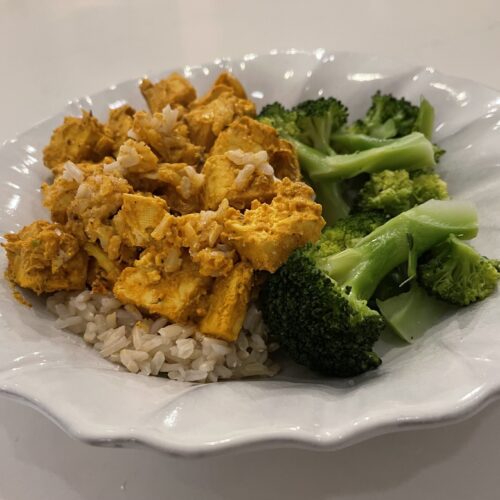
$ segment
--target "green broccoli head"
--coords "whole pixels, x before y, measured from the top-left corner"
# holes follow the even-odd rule
[[[382,139],[387,139],[406,136],[411,133],[414,129],[416,121],[419,115],[419,107],[412,104],[404,98],[396,98],[390,94],[383,94],[379,91],[372,96],[372,103],[364,118],[355,122],[351,129],[355,133],[363,134]]]
[[[317,257],[321,257],[331,255],[352,247],[362,238],[387,221],[387,216],[379,212],[359,212],[348,216],[335,222],[331,227],[326,227],[323,231],[321,237],[316,246]]]
[[[371,175],[369,179],[360,191],[356,204],[359,210],[377,210],[389,215],[393,216],[431,199],[443,200],[448,199],[447,185],[436,173],[418,172],[410,173],[406,170],[386,170]]]
[[[412,176],[414,204],[420,204],[431,199],[444,200],[449,198],[447,186],[446,182],[436,173],[415,172]]]
[[[385,170],[378,173],[372,174],[369,181],[363,187],[359,194],[358,205],[359,209],[364,210],[379,210],[393,216],[410,209],[414,205],[413,200],[413,184],[408,171],[404,170]]]
[[[418,267],[418,276],[420,284],[430,293],[449,303],[461,306],[465,306],[488,297],[496,288],[500,276],[496,261],[487,259],[479,254],[471,247],[452,234],[446,241],[429,251],[423,258],[421,263]]]
[[[346,106],[338,100],[332,97],[328,98],[321,97],[317,99],[304,101],[291,110],[296,113],[297,120],[296,122],[300,132],[298,139],[304,143],[315,148],[325,154],[335,154],[330,145],[330,137],[332,133],[337,131],[346,124],[348,116],[348,110]]]
[[[296,123],[297,119],[297,114],[293,111],[287,110],[280,102],[274,102],[263,107],[257,118],[260,121],[275,128],[283,137],[290,137],[295,138],[301,133]]]
[[[384,321],[377,311],[371,308],[368,303],[382,279],[394,269],[408,260],[410,254],[418,256],[447,238],[451,232],[470,238],[477,233],[477,216],[474,207],[465,202],[441,202],[433,200],[403,213],[381,225],[357,242],[352,247],[337,253],[332,243],[334,253],[328,254],[326,246],[322,248],[323,241],[296,250],[279,270],[268,278],[261,291],[260,304],[264,320],[271,332],[294,360],[324,374],[339,376],[353,376],[377,367],[381,361],[373,351],[373,346],[384,327]]]
[[[261,293],[260,300],[265,322],[272,333],[276,335],[281,344],[295,361],[325,375],[344,377],[353,376],[378,367],[381,361],[372,349],[384,326],[384,321],[378,313],[367,306],[365,301],[356,299],[348,290],[335,282],[317,266],[314,246],[309,245],[304,248],[296,250],[277,272],[269,277]]]

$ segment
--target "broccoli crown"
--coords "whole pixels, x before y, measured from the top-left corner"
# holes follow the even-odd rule
[[[404,98],[396,98],[390,94],[383,94],[379,91],[372,96],[372,103],[365,116],[362,120],[358,120],[352,127],[352,132],[365,134],[382,139],[386,139],[398,137],[402,137],[411,133],[414,129],[417,118],[419,115],[419,107],[412,104]]]
[[[444,200],[448,198],[447,184],[437,174],[418,171],[411,174],[405,170],[387,170],[372,174],[361,190],[356,203],[359,210],[378,210],[389,215],[393,216],[431,199]]]
[[[360,192],[358,202],[358,207],[362,210],[379,210],[390,215],[396,215],[409,209],[414,205],[413,200],[413,183],[407,170],[385,170],[378,173],[372,174],[369,181],[365,184]]]
[[[297,116],[296,112],[288,110],[279,102],[274,102],[263,107],[257,118],[258,120],[275,128],[281,136],[297,137],[300,133],[300,131],[296,124]]]
[[[431,199],[445,200],[449,198],[447,186],[446,182],[436,173],[417,172],[412,176],[413,188],[413,197],[416,204],[420,204]]]
[[[362,238],[387,221],[387,217],[383,214],[379,212],[361,212],[352,214],[343,219],[337,221],[330,227],[324,229],[322,235],[315,248],[316,255],[319,257],[325,257],[339,252],[352,247]]]
[[[334,153],[329,144],[331,134],[339,129],[346,124],[348,116],[348,110],[346,106],[338,100],[332,97],[328,98],[321,97],[317,99],[304,101],[291,110],[296,113],[297,120],[296,122],[300,132],[298,139],[310,146],[326,154],[332,154]]]
[[[474,249],[452,234],[448,239],[425,254],[418,268],[418,277],[421,284],[428,292],[447,302],[461,306],[465,306],[488,297],[495,290],[500,274],[497,269],[497,262],[486,258],[477,253]]]
[[[272,333],[277,336],[282,346],[295,361],[325,375],[345,377],[353,376],[378,367],[382,360],[371,350],[384,326],[384,321],[378,313],[367,306],[365,301],[357,299],[345,288],[334,281],[317,266],[314,244],[295,251],[284,265],[275,274],[270,276],[261,292],[260,301],[264,320]]]
[[[321,244],[309,245],[295,251],[278,271],[269,277],[262,289],[260,297],[260,305],[265,323],[294,360],[324,374],[342,376],[352,376],[377,367],[381,361],[372,349],[384,326],[384,321],[377,311],[371,309],[367,302],[373,295],[380,281],[393,270],[408,260],[410,255],[417,257],[446,239],[451,233],[466,237],[473,237],[477,232],[477,215],[473,206],[468,202],[439,201],[431,200],[391,219],[355,243],[353,247],[334,254],[327,255]]]

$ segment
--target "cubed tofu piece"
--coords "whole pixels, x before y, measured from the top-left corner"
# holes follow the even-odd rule
[[[114,144],[111,136],[111,132],[103,125],[89,112],[83,111],[82,118],[69,116],[65,117],[62,125],[55,129],[52,134],[50,142],[44,149],[44,163],[48,168],[53,169],[68,160],[76,163],[84,161],[98,162],[108,155],[112,153]]]
[[[124,194],[121,208],[117,214],[113,218],[112,223],[116,232],[125,243],[132,246],[146,247],[151,241],[151,233],[159,224],[167,212],[167,205],[164,199],[154,196],[146,196],[139,194]]]
[[[68,161],[59,165],[54,173],[57,174],[52,184],[43,183],[41,187],[44,206],[48,208],[51,212],[51,216],[53,221],[63,224],[67,223],[67,211],[72,201],[75,197],[79,186],[82,181],[91,175],[103,173],[103,164],[99,164],[84,162],[78,164]]]
[[[221,234],[223,230],[223,223],[229,210],[235,210],[228,207],[226,202],[216,211],[205,211],[179,216],[175,216],[171,214],[167,214],[151,235],[158,244],[168,245],[169,244],[178,247],[189,248],[191,256],[205,248],[215,248],[219,243]]]
[[[213,280],[199,274],[197,268],[186,255],[180,270],[165,275],[160,268],[153,266],[146,266],[142,267],[140,261],[136,263],[136,267],[129,267],[123,270],[113,289],[115,295],[121,302],[133,304],[146,310],[151,313],[162,315],[175,322],[186,322],[191,318],[197,316],[200,303],[209,290]]]
[[[172,120],[172,117],[166,118],[163,113],[156,113],[153,115],[139,110],[134,116],[133,127],[133,133],[136,138],[146,143],[159,158],[162,162],[169,163],[186,163],[192,165],[196,165],[199,161],[201,157],[201,148],[191,142],[187,125],[179,121]]]
[[[172,211],[182,214],[187,214],[199,211],[202,206],[201,196],[204,183],[204,176],[197,172],[195,168],[185,163],[160,163],[156,171],[146,173],[142,175],[131,174],[127,173],[126,176],[129,181],[136,190],[151,192],[166,199],[169,206]]]
[[[72,234],[83,244],[88,241],[93,242],[99,241],[101,248],[113,259],[117,258],[120,250],[120,240],[111,224],[111,220],[121,207],[124,194],[132,192],[132,188],[124,178],[109,174],[97,174],[88,177],[80,183],[74,198],[69,205],[67,211],[68,220],[65,227]]]
[[[111,133],[114,142],[113,151],[116,155],[121,145],[128,139],[128,131],[132,128],[135,111],[130,105],[126,104],[109,111],[107,126]]]
[[[325,222],[321,215],[322,207],[313,201],[313,190],[305,184],[285,179],[278,184],[278,194],[270,204],[263,204],[257,201],[253,202],[250,209],[241,214],[234,209],[224,224],[223,238],[236,249],[239,254],[250,262],[255,269],[275,272],[287,259],[293,250],[318,239]]]
[[[86,224],[94,220],[99,220],[103,222],[115,215],[121,207],[123,200],[123,195],[132,192],[132,188],[126,179],[112,175],[100,174],[96,174],[88,177],[80,183],[76,194],[68,209],[68,217],[70,222],[73,220],[81,220]]]
[[[94,259],[93,263],[92,267],[101,277],[103,277],[106,283],[114,283],[118,278],[121,272],[122,268],[117,262],[109,258],[109,257],[96,243],[87,243],[83,246],[89,257]],[[94,281],[97,276],[94,276],[91,281]]]
[[[43,183],[41,187],[43,199],[43,205],[49,209],[51,213],[52,220],[59,223],[64,224],[67,222],[67,209],[75,196],[79,185],[77,181],[73,179],[68,179],[58,176],[52,184]]]
[[[199,328],[202,333],[220,338],[229,342],[232,342],[236,340],[241,329],[247,312],[252,284],[253,269],[248,263],[240,262],[234,266],[230,274],[226,277],[218,278],[215,282],[212,293],[209,297],[208,313],[200,320]]]
[[[247,95],[245,90],[243,86],[239,80],[235,76],[228,72],[222,72],[217,78],[214,82],[213,86],[224,85],[232,88],[236,96],[242,99],[247,99]]]
[[[8,259],[7,276],[12,282],[24,288],[32,289],[37,294],[53,292],[63,290],[82,290],[85,286],[87,271],[87,255],[80,247],[78,242],[72,235],[67,233],[60,224],[39,220],[23,228],[18,234],[5,234],[6,241],[3,245],[6,250]]]
[[[241,98],[236,95],[234,89],[226,85],[219,84],[212,88],[206,96],[192,104],[190,111],[184,117],[185,120],[189,127],[190,137],[194,144],[199,145],[207,151],[209,151],[218,135],[236,118],[240,116],[255,116],[255,106],[253,102]]]
[[[248,154],[240,154],[234,151],[232,155],[228,154],[211,156],[207,159],[202,170],[205,177],[205,182],[203,192],[203,205],[205,209],[215,210],[225,198],[231,206],[240,209],[248,208],[253,200],[267,202],[271,200],[275,194],[275,183],[272,168],[264,172],[260,167],[265,161],[260,163],[254,158],[258,155]],[[263,152],[260,156],[268,156]],[[237,161],[240,157],[245,161]]]
[[[288,177],[294,180],[300,180],[300,171],[298,159],[293,146],[287,141],[280,138],[276,130],[272,127],[259,121],[247,116],[243,116],[236,119],[223,131],[218,136],[210,152],[210,155],[219,155],[232,150],[241,150],[245,152],[257,152],[263,150],[268,153],[269,163],[273,166],[276,177],[281,178]]]
[[[156,171],[158,168],[158,158],[152,151],[148,145],[141,141],[137,141],[129,139],[124,143],[122,144],[118,152],[116,165],[125,177],[135,174],[142,174]],[[112,167],[106,167],[109,169]]]
[[[190,105],[196,98],[196,92],[194,88],[187,79],[178,73],[172,73],[172,74],[154,84],[147,79],[143,79],[140,85],[140,90],[146,101],[151,112],[161,112],[165,106],[169,105],[174,108],[180,105],[186,107]]]
[[[236,252],[233,250],[213,248],[208,247],[192,254],[192,261],[199,265],[200,274],[206,276],[215,277],[226,276],[231,272],[236,258]]]

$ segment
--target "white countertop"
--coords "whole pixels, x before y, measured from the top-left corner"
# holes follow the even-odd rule
[[[500,89],[500,8],[497,0],[465,2],[454,0],[366,0],[362,2],[329,0],[300,2],[292,0],[257,1],[218,0],[136,1],[104,0],[0,0],[0,63],[2,78],[0,97],[0,143],[60,109],[71,98],[92,93],[121,80],[181,65],[207,62],[219,57],[291,47],[310,49],[319,47],[374,53],[439,68],[443,72],[473,79]],[[277,450],[192,460],[168,457],[149,450],[92,448],[68,437],[44,416],[11,400],[0,398],[0,500],[153,499],[289,499],[306,500],[347,499],[440,499],[467,500],[498,499],[498,459],[500,447],[500,404],[496,403],[465,422],[451,426],[383,436],[334,453],[316,453],[297,450]]]

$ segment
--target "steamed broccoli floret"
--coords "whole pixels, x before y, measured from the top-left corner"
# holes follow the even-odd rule
[[[379,92],[372,97],[373,102],[365,118],[332,134],[330,141],[332,146],[337,153],[347,154],[370,149],[387,145],[397,137],[403,136],[412,132],[420,132],[429,140],[431,140],[434,127],[435,112],[433,106],[423,97],[419,107],[414,106],[404,99],[396,99],[390,95],[383,95]],[[382,112],[385,121],[382,127],[385,131],[384,135],[380,133],[380,128],[375,127],[374,131],[367,123],[373,124],[374,116],[380,118]],[[434,144],[434,154],[436,163],[446,151]],[[396,116],[390,117],[389,112],[394,112]],[[397,127],[396,123],[403,123],[404,126]],[[402,122],[401,117],[406,117]],[[394,136],[391,132],[397,132]],[[384,112],[380,111],[383,106]]]
[[[334,150],[330,147],[330,137],[332,133],[340,129],[347,122],[348,114],[347,108],[339,101],[333,97],[327,98],[322,97],[314,100],[308,100],[301,103],[292,110],[297,116],[296,123],[300,131],[297,137],[300,141],[312,147],[325,154],[335,154]]]
[[[412,196],[413,192],[413,184],[408,172],[404,170],[392,171],[386,170],[379,173],[373,174],[370,179],[364,186],[359,194],[358,207],[362,210],[379,210],[390,215],[396,215],[404,211],[408,210],[414,205]]]
[[[347,112],[339,101],[331,100],[319,100],[320,104],[314,106],[311,101],[299,105],[292,111],[286,110],[281,104],[277,103],[266,106],[259,115],[260,120],[276,128],[280,135],[291,142],[294,146],[298,155],[302,171],[315,190],[318,202],[323,206],[323,216],[329,224],[346,216],[350,209],[342,194],[342,182],[364,173],[373,173],[388,169],[390,170],[403,169],[412,170],[435,166],[433,145],[421,133],[415,132],[405,137],[394,140],[383,146],[348,155],[325,154],[320,150],[306,144],[303,140],[314,142],[312,138],[313,130],[323,131],[314,135],[316,143],[321,145],[324,141],[323,132],[342,123]],[[314,121],[319,124],[317,128],[312,127]],[[313,108],[316,115],[312,118]],[[306,129],[309,133],[304,135]]]
[[[274,102],[263,107],[263,108],[259,114],[258,119],[264,123],[271,126],[277,130],[280,134],[290,138],[296,138],[300,132],[296,124],[297,116],[295,112],[287,110],[283,105],[278,102]]]
[[[326,256],[331,255],[352,247],[362,238],[377,228],[387,222],[387,217],[379,212],[359,212],[361,213],[352,214],[334,223],[333,226],[325,228],[316,247],[317,256]]]
[[[445,200],[449,198],[447,184],[437,173],[427,173],[416,173],[412,176],[413,190],[413,197],[416,204],[420,204],[431,199]]]
[[[396,98],[390,94],[383,94],[379,91],[372,96],[372,103],[364,118],[355,122],[351,127],[350,131],[356,133],[364,134],[381,139],[387,139],[406,136],[414,130],[415,123],[419,115],[419,107],[412,104],[404,98]]]
[[[448,199],[447,185],[437,174],[419,172],[412,175],[406,170],[398,170],[394,171],[387,170],[373,174],[360,191],[357,203],[358,208],[362,210],[379,210],[389,215],[395,215],[431,199],[437,199],[441,200]]]
[[[446,239],[451,232],[465,238],[475,236],[477,229],[477,217],[474,207],[466,202],[440,201],[429,201],[390,220],[357,242],[355,246],[338,253],[327,255],[317,249],[317,245],[309,245],[295,251],[281,268],[269,277],[262,290],[260,299],[264,320],[271,332],[294,360],[324,374],[346,377],[356,375],[379,366],[381,360],[373,351],[373,346],[385,325],[384,321],[377,311],[369,307],[367,303],[381,280],[393,269],[407,260],[410,252],[408,234],[411,234],[412,252],[419,255]]]
[[[500,275],[497,269],[495,261],[491,261],[477,253],[472,247],[461,241],[451,234],[447,240],[426,254],[422,262],[418,267],[418,277],[421,284],[429,292],[447,302],[461,306],[465,306],[488,297],[496,288]]]

